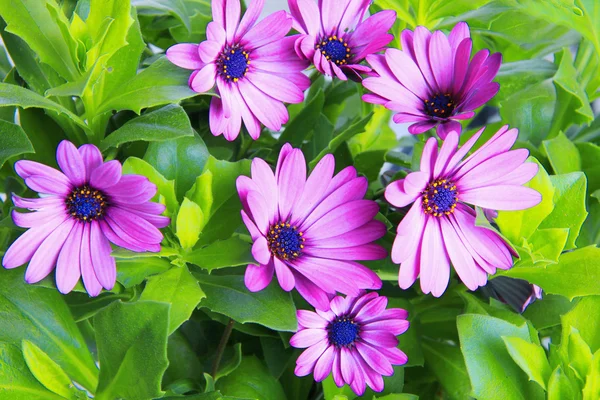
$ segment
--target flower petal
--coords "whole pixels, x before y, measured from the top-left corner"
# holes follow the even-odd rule
[[[247,288],[252,292],[257,292],[262,290],[268,286],[272,279],[274,271],[273,263],[269,263],[266,265],[259,265],[249,264],[245,272],[244,280]]]
[[[59,143],[57,150],[57,162],[60,168],[69,179],[72,184],[76,186],[80,186],[84,184],[86,180],[86,168],[83,159],[75,146],[71,142],[64,140]]]
[[[166,52],[166,56],[169,61],[181,68],[193,70],[197,70],[203,67],[204,63],[200,58],[197,44],[185,43],[181,43],[170,47]]]

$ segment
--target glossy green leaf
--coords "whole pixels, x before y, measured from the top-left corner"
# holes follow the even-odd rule
[[[496,97],[500,102],[507,97],[537,83],[553,77],[556,72],[557,67],[551,62],[541,59],[533,59],[510,62],[503,62],[496,76],[495,81],[499,83],[502,88]]]
[[[223,354],[218,370],[215,375],[215,381],[227,376],[236,371],[236,369],[240,366],[242,359],[242,348],[241,343],[237,343],[232,347],[226,348]]]
[[[196,181],[190,190],[186,193],[186,197],[193,201],[199,205],[204,215],[211,215],[213,200],[212,188],[213,176],[211,171],[207,170],[195,179]]]
[[[147,113],[128,122],[105,138],[99,146],[101,150],[105,150],[111,147],[117,147],[124,143],[142,140],[142,141],[157,142],[167,141],[177,139],[181,137],[194,136],[194,132],[191,127],[189,119],[183,108],[177,105],[169,105],[157,110]]]
[[[540,345],[532,343],[518,337],[502,337],[508,351],[511,357],[528,376],[530,380],[538,383],[544,390],[552,372],[545,353],[543,349]]]
[[[209,271],[217,269],[245,265],[256,262],[253,257],[251,251],[251,244],[235,236],[228,239],[215,242],[207,246],[196,249],[181,256],[183,260],[194,264]]]
[[[568,346],[567,350],[569,367],[575,371],[579,378],[583,381],[588,373],[592,360],[592,352],[579,333],[575,328],[571,328],[571,331],[568,337]]]
[[[198,240],[201,230],[205,223],[205,217],[199,205],[185,198],[184,199],[178,212],[176,222],[176,233],[181,245],[185,249],[189,249],[193,247]]]
[[[63,298],[57,291],[26,284],[23,280],[23,269],[0,270],[0,307],[3,311],[0,315],[0,341],[21,347],[22,340],[29,340],[43,351],[63,369],[73,379],[89,390],[95,390],[98,378],[98,372],[91,355],[78,328]]]
[[[548,385],[548,393],[547,400],[556,400],[573,399],[577,398],[575,392],[576,394],[576,389],[571,382],[568,377],[565,373],[560,365],[552,372]]]
[[[571,331],[571,327],[576,329],[590,349],[594,353],[600,349],[600,296],[588,296],[580,299],[572,309],[561,317],[563,327],[562,334],[563,334],[562,341],[566,342],[569,334]]]
[[[200,288],[196,279],[191,275],[186,266],[181,267],[175,267],[161,274],[149,278],[140,298],[140,300],[152,300],[171,304],[169,316],[169,328],[168,333],[171,334],[184,322],[188,320],[201,299],[205,297],[204,293]]]
[[[92,40],[93,46],[88,50],[86,60],[86,69],[90,69],[94,64],[100,60],[104,62],[116,52],[127,44],[126,37],[129,30],[134,21],[130,14],[130,10],[131,6],[129,1],[113,0],[90,0],[90,11],[86,21],[86,25]]]
[[[139,284],[146,278],[149,276],[162,273],[168,270],[171,266],[170,262],[165,258],[153,257],[145,257],[123,258],[116,256],[117,270],[117,279],[125,288],[129,288]]]
[[[289,293],[283,291],[276,282],[272,282],[267,288],[259,292],[250,292],[245,286],[243,276],[223,276],[195,274],[206,297],[201,301],[200,306],[205,307],[215,312],[226,315],[238,322],[244,323],[251,322],[259,324],[275,330],[293,332],[297,330],[296,309]]]
[[[323,92],[320,89],[316,96],[305,103],[301,110],[286,126],[278,140],[279,145],[274,150],[276,154],[285,143],[289,143],[294,147],[298,147],[302,145],[304,139],[310,134],[312,129],[317,123],[323,107],[325,99]]]
[[[590,143],[577,143],[576,145],[581,158],[581,169],[586,175],[588,183],[588,189],[591,194],[600,188],[600,163],[597,161],[600,160],[600,146]]]
[[[216,389],[220,390],[224,395],[236,398],[271,400],[285,400],[285,396],[281,384],[273,377],[269,373],[260,360],[254,356],[246,356],[242,361],[240,365],[235,371],[235,373],[221,378],[216,384]]]
[[[19,155],[29,153],[33,153],[34,149],[24,130],[18,125],[2,120],[0,120],[0,167],[10,158]]]
[[[447,394],[449,399],[460,399],[469,398],[471,391],[471,386],[464,359],[459,347],[446,343],[429,340],[422,340],[422,346],[427,368],[431,370],[439,381]]]
[[[564,174],[581,170],[581,160],[579,152],[576,146],[561,132],[559,135],[552,139],[543,141],[543,146],[551,164],[555,174]]]
[[[20,347],[8,343],[0,342],[0,379],[1,397],[8,400],[30,400],[33,398],[41,400],[60,400],[65,398],[48,390],[33,376],[24,360]]]
[[[593,356],[589,372],[586,379],[585,385],[583,389],[583,400],[594,400],[600,397],[600,351],[597,351]]]
[[[133,303],[125,303],[117,302],[103,310],[94,317],[94,323],[99,362],[101,366],[100,378],[96,394],[96,399],[111,399],[118,398],[137,399],[141,400],[151,398],[162,397],[161,384],[162,376],[168,366],[167,353],[167,341],[169,322],[169,313],[170,305],[151,301],[140,301]]]
[[[191,31],[191,24],[187,9],[183,0],[132,0],[132,6],[137,8],[138,12],[152,14],[158,13],[158,15],[162,15],[163,13],[171,15],[178,19],[185,26],[188,31]]]
[[[516,326],[500,319],[484,315],[464,314],[457,317],[457,323],[461,346],[472,386],[474,397],[485,399],[513,399],[534,400],[543,398],[543,391],[537,384],[528,380],[527,376],[514,362],[507,351],[502,337],[516,337],[529,341],[530,335],[527,325]],[[503,380],[498,380],[497,376],[502,376]]]

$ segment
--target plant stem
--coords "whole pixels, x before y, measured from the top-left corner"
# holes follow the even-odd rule
[[[216,381],[216,376],[219,366],[221,360],[227,343],[232,332],[235,321],[231,318],[226,326],[217,349],[214,361],[213,362],[211,375]]]

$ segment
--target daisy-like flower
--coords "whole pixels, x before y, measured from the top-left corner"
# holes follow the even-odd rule
[[[150,202],[157,189],[146,177],[138,175],[122,175],[122,165],[116,160],[105,162],[97,146],[86,144],[77,149],[71,142],[62,141],[57,148],[57,161],[62,172],[37,162],[22,160],[15,163],[15,170],[30,189],[41,194],[41,198],[22,198],[13,194],[13,202],[16,207],[35,211],[30,213],[12,212],[12,219],[17,226],[29,229],[12,244],[3,257],[2,264],[7,269],[15,268],[29,262],[25,275],[26,283],[35,283],[45,278],[56,266],[56,284],[61,293],[69,293],[81,277],[88,293],[92,296],[97,296],[103,287],[108,290],[113,288],[116,278],[116,265],[111,253],[111,243],[136,252],[151,251],[158,253],[163,236],[158,229],[168,225],[171,219],[160,215],[165,209],[164,205]]]
[[[467,158],[463,159],[481,135],[483,128],[457,150],[459,134],[453,131],[449,133],[439,152],[436,138],[431,138],[426,142],[421,159],[420,171],[411,173],[404,179],[393,182],[386,188],[385,197],[394,206],[403,207],[415,202],[399,225],[391,256],[394,263],[401,264],[399,274],[399,286],[404,289],[410,287],[420,274],[420,286],[424,293],[431,293],[437,297],[442,295],[448,285],[451,263],[462,281],[471,291],[487,283],[487,274],[494,274],[497,268],[508,269],[512,267],[513,261],[510,248],[498,234],[491,230],[475,225],[476,211],[467,204],[495,210],[523,210],[537,205],[541,200],[541,195],[533,189],[521,186],[533,178],[539,169],[536,163],[526,161],[529,154],[527,149],[509,150],[517,139],[518,131],[504,126],[487,142]]]
[[[237,180],[237,188],[243,207],[242,218],[253,239],[252,254],[258,265],[248,264],[245,275],[245,285],[253,292],[262,290],[269,284],[275,271],[280,286],[288,292],[294,288],[314,307],[325,311],[329,309],[329,296],[337,292],[357,296],[361,289],[377,289],[381,287],[381,281],[375,273],[355,261],[381,259],[387,257],[386,249],[372,242],[385,235],[386,228],[383,223],[373,219],[380,208],[375,201],[363,199],[369,186],[366,178],[357,176],[356,170],[349,166],[334,176],[334,157],[329,153],[317,164],[308,178],[304,156],[300,149],[294,149],[287,143],[281,150],[274,174],[266,162],[259,158],[253,160],[251,168],[252,177],[240,176]]]
[[[216,84],[218,97],[213,97],[210,106],[209,117],[211,133],[216,136],[223,134],[227,140],[233,140],[239,135],[242,120],[251,138],[258,139],[261,131],[261,123],[276,132],[290,119],[284,103],[301,103],[304,99],[303,91],[310,85],[310,79],[301,72],[308,66],[294,52],[295,37],[285,37],[292,27],[292,18],[284,11],[274,13],[255,24],[263,8],[264,0],[253,0],[240,22],[240,0],[212,0],[213,21],[207,25],[207,40],[199,44],[178,44],[168,49],[165,56],[178,67],[194,70],[189,79],[191,89],[200,93],[208,91]]]
[[[296,38],[295,48],[298,55],[312,62],[318,71],[329,76],[336,76],[340,79],[347,80],[347,73],[351,78],[360,79],[360,73],[370,72],[370,68],[359,63],[368,55],[382,51],[393,39],[393,35],[387,33],[396,20],[396,11],[386,10],[377,13],[363,20],[372,0],[319,0],[318,5],[312,0],[288,0],[289,7],[294,20],[294,28],[302,34]]]
[[[317,311],[297,310],[299,330],[289,341],[292,346],[298,348],[307,348],[296,361],[295,375],[304,377],[312,372],[316,381],[323,381],[332,371],[335,384],[340,387],[347,383],[358,396],[364,394],[367,385],[375,391],[380,392],[384,387],[383,376],[391,376],[394,371],[392,366],[405,364],[408,358],[397,346],[399,342],[396,336],[405,332],[410,325],[406,319],[408,314],[405,310],[397,308],[386,309],[388,299],[373,292],[357,297],[346,297],[336,296],[331,300],[330,311]]]
[[[414,32],[406,30],[401,34],[402,50],[388,49],[384,55],[372,55],[367,57],[368,62],[379,76],[364,79],[362,84],[374,94],[363,94],[363,101],[383,105],[387,108],[396,112],[392,120],[397,123],[414,123],[408,127],[411,134],[420,134],[436,126],[440,138],[444,139],[450,131],[461,132],[461,126],[458,121],[472,118],[475,110],[491,99],[499,91],[499,84],[492,81],[499,69],[502,57],[500,53],[489,54],[488,50],[481,50],[470,60],[472,42],[468,25],[460,21],[447,36],[441,30],[432,33],[424,27],[418,26]]]

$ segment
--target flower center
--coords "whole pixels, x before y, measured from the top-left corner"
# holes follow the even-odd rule
[[[270,251],[273,255],[281,260],[293,260],[299,257],[304,247],[303,243],[304,243],[303,233],[298,231],[296,227],[292,226],[288,223],[279,222],[279,223],[271,227],[267,235],[267,239]]]
[[[438,179],[428,184],[428,185],[422,194],[422,206],[425,213],[430,214],[436,217],[440,217],[443,215],[448,215],[454,212],[458,199],[458,192],[455,184],[452,182],[445,179]]]
[[[447,118],[452,115],[453,110],[454,112],[455,106],[454,101],[449,93],[443,94],[436,93],[431,100],[428,99],[424,100],[425,107],[425,111],[429,116],[443,118]]]
[[[340,37],[334,35],[327,38],[324,38],[315,45],[315,49],[319,51],[324,55],[326,59],[333,62],[337,65],[342,65],[346,64],[351,56],[351,51],[344,39]]]
[[[216,63],[219,74],[226,80],[236,82],[241,78],[245,76],[248,70],[248,65],[250,64],[249,53],[245,51],[238,44],[233,46],[225,46],[222,52],[218,57]]]
[[[329,334],[329,342],[339,347],[344,346],[349,346],[353,344],[358,337],[358,333],[359,329],[358,325],[351,319],[347,317],[339,317],[330,324],[328,328]]]
[[[84,222],[96,220],[102,218],[106,209],[107,204],[106,197],[103,193],[86,185],[74,189],[65,201],[68,213],[74,218],[80,221]]]

